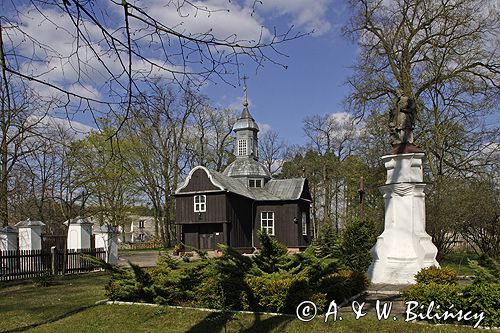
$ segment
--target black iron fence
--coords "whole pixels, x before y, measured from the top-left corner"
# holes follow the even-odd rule
[[[72,250],[67,250],[66,262],[65,259],[64,250],[53,248],[49,251],[45,250],[26,250],[0,251],[0,281],[6,281],[33,278],[45,275],[56,275],[80,273],[97,270],[88,260],[82,257],[82,255],[89,255],[104,260],[106,259],[106,253],[104,248],[99,248]]]

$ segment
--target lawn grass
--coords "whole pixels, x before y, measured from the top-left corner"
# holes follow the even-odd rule
[[[468,264],[468,260],[478,260],[478,255],[473,252],[469,252],[455,251],[448,254],[446,254],[440,262],[440,267],[446,267],[452,269],[456,272],[458,276],[471,276],[476,275],[474,271]]]
[[[319,317],[308,323],[301,322],[292,316],[277,316],[236,313],[215,313],[190,309],[179,309],[167,307],[152,307],[141,305],[95,305],[96,301],[104,298],[104,286],[110,277],[105,272],[77,276],[57,277],[51,286],[45,287],[35,286],[32,281],[0,284],[0,332],[24,331],[29,332],[163,332],[334,332],[386,332],[390,333],[401,332],[473,332],[472,328],[448,325],[439,326],[422,323],[405,323],[403,316],[398,316],[398,320],[378,321],[371,312],[365,317],[355,321],[351,313],[343,314],[343,320],[325,322]]]
[[[378,321],[374,316],[366,317],[356,320],[352,315],[348,315],[341,321],[324,323],[322,318],[317,318],[310,322],[301,322],[292,316],[277,316],[234,313],[212,313],[189,309],[177,309],[165,307],[152,307],[137,305],[101,305],[74,314],[58,321],[33,328],[29,332],[49,333],[80,332],[178,332],[200,333],[217,332],[253,332],[257,333],[268,332],[382,332],[390,333],[401,332],[454,332],[458,333],[475,331],[471,328],[447,325],[438,326],[418,323],[405,323],[402,319],[398,321]]]
[[[52,278],[48,287],[42,287],[36,284],[31,280],[19,282],[4,282],[0,283],[0,332],[4,332],[16,329],[26,328],[46,322],[55,321],[72,313],[77,312],[94,305],[96,301],[104,299],[104,286],[109,279],[109,274],[101,272],[97,273],[88,273],[84,275],[79,275],[58,277]]]

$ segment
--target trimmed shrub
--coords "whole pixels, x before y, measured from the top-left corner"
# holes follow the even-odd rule
[[[419,283],[408,288],[402,292],[405,301],[414,301],[418,302],[419,306],[424,306],[426,309],[433,301],[434,303],[433,313],[442,314],[453,305],[453,309],[463,309],[464,307],[463,301],[460,296],[461,290],[456,284],[438,284],[434,282],[431,282],[427,284]],[[432,319],[431,322],[443,322],[443,320]]]
[[[250,292],[256,300],[253,310],[258,311],[263,311],[285,313],[294,313],[296,308],[302,301],[310,299],[312,295],[306,279],[289,276],[282,274],[268,274],[261,276],[246,277],[245,281],[249,288]]]
[[[472,313],[476,313],[483,312],[485,317],[484,321],[480,324],[483,326],[500,327],[500,283],[474,283],[464,288],[463,294],[464,300],[464,306],[467,311],[472,311]]]
[[[442,284],[457,285],[457,280],[456,273],[452,269],[446,268],[438,268],[434,266],[430,266],[432,267],[425,268],[419,271],[415,276],[416,282],[422,284],[427,284],[433,282],[437,284]]]
[[[119,270],[115,271],[107,285],[105,287],[105,294],[112,300],[116,300],[136,302],[153,302],[155,297],[153,285],[153,280],[148,272],[136,265],[129,262],[129,264],[133,271]]]
[[[346,300],[364,290],[365,290],[368,285],[368,281],[364,273],[343,270],[335,273],[329,274],[320,279],[319,286],[319,291],[326,293],[328,301],[335,300],[337,304],[338,304]]]

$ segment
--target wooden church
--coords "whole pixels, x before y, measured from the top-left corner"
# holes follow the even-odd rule
[[[300,249],[309,245],[311,240],[310,223],[310,209],[311,197],[306,178],[285,179],[273,179],[268,171],[258,160],[258,136],[259,128],[249,111],[245,84],[243,111],[233,128],[236,135],[234,152],[236,159],[222,173],[210,170],[202,166],[198,166],[192,169],[184,182],[175,192],[177,238],[186,245],[205,250],[215,250],[219,243],[226,244],[233,248],[242,252],[251,252],[260,246],[257,236],[258,230],[263,230],[291,249]]]

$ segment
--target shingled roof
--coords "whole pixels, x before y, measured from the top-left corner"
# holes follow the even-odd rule
[[[263,188],[248,188],[245,179],[232,178],[223,174],[206,168],[201,166],[198,166],[192,169],[184,184],[176,190],[176,194],[182,194],[181,190],[187,186],[191,176],[195,170],[202,169],[206,172],[208,176],[214,185],[222,190],[250,198],[257,201],[270,201],[293,200],[299,200],[303,191],[306,179],[304,178],[299,178],[280,180],[275,180],[273,179],[267,182]]]

